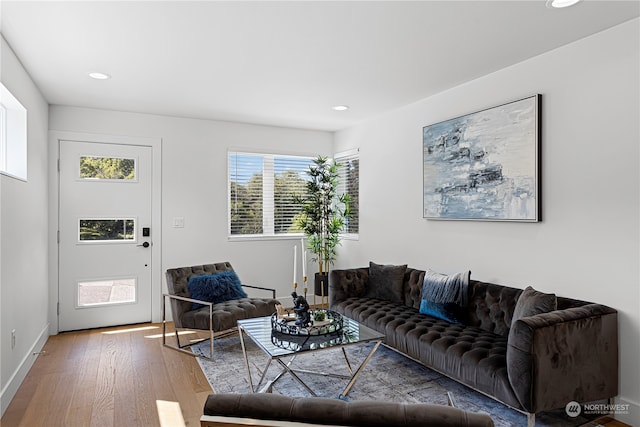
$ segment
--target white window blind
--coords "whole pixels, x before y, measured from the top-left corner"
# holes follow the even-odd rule
[[[337,194],[347,194],[349,197],[349,203],[351,215],[345,222],[344,234],[359,234],[359,149],[348,152],[337,154],[335,159],[340,165],[339,171],[340,177]]]
[[[228,162],[229,176],[229,237],[252,236],[300,235],[301,231],[296,226],[296,217],[301,213],[301,208],[296,199],[304,194],[307,177],[306,172],[313,158],[296,156],[239,152],[229,152]]]

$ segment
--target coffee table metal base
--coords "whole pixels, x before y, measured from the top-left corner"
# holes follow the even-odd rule
[[[243,327],[239,325],[238,330],[249,384],[251,392],[270,393],[275,383],[288,373],[313,396],[318,396],[297,374],[301,373],[326,376],[349,380],[346,387],[339,396],[340,399],[345,398],[351,390],[361,373],[382,342],[382,340],[373,340],[374,344],[362,363],[361,363],[354,372],[345,350],[345,346],[340,346],[348,370],[350,375],[344,375],[300,369],[292,369],[292,365],[297,356],[305,354],[306,353],[270,357],[267,362],[264,368],[260,379],[255,387],[249,365],[248,356],[245,346]],[[260,388],[266,377],[267,372],[271,364],[274,360],[279,364],[282,370],[277,376],[265,383],[264,387]],[[282,360],[289,358],[286,362]]]

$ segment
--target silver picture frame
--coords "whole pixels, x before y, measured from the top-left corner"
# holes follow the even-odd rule
[[[423,217],[428,219],[535,222],[541,221],[540,160],[541,138],[541,94],[528,97],[423,127]]]

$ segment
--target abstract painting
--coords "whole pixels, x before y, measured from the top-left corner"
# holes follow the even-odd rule
[[[539,185],[540,159],[540,120],[541,94],[423,127],[423,188],[424,206],[423,217],[430,219],[509,221],[536,222],[541,220],[541,209]]]

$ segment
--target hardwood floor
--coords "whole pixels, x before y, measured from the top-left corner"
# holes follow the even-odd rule
[[[0,421],[2,427],[62,426],[75,427],[94,426],[98,427],[109,426],[198,426],[204,402],[212,391],[195,358],[162,346],[161,324],[144,324],[104,329],[65,333],[50,337],[29,373]]]
[[[165,427],[198,426],[204,402],[212,391],[195,358],[162,346],[161,324],[145,324],[66,333],[50,337],[29,373],[0,421],[2,427],[64,426],[69,427],[134,427]],[[623,423],[604,417],[590,426],[629,427]]]

